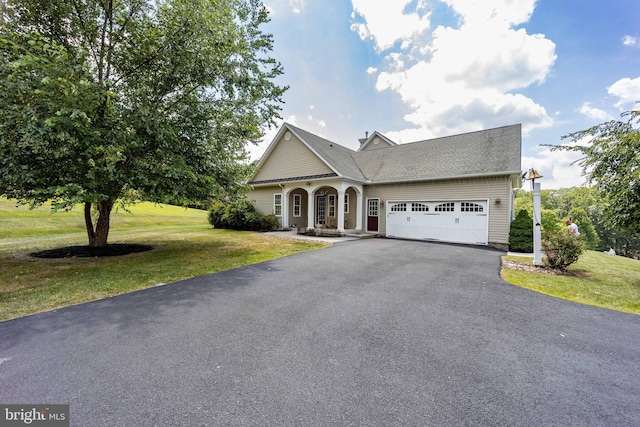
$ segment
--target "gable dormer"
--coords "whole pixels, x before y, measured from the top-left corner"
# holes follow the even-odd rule
[[[364,139],[359,140],[361,144],[357,151],[375,150],[376,149],[392,147],[397,145],[397,144],[375,130],[372,135]]]

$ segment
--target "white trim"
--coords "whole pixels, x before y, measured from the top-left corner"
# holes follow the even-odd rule
[[[345,214],[349,214],[349,195],[345,190],[344,201],[344,212]]]
[[[381,199],[378,197],[373,197],[371,198],[367,198],[366,201],[365,210],[366,208],[365,215],[366,231],[380,232],[380,223]],[[369,230],[369,225],[368,218],[374,215],[369,215],[370,211],[370,201],[374,201],[373,200],[377,201],[377,213],[375,216],[377,219],[377,230]]]
[[[282,197],[282,193],[274,193],[273,198],[273,213],[278,217],[282,217],[283,204],[282,202],[283,198]],[[280,199],[280,204],[276,203],[276,198],[278,195]],[[279,205],[280,209],[280,213],[278,214],[276,209]]]
[[[317,225],[322,226],[326,225],[327,217],[327,195],[321,195],[319,194],[315,196],[316,200],[314,216]],[[324,211],[322,219],[319,211],[322,206]],[[321,207],[320,200],[323,199],[323,204]]]
[[[301,217],[301,194],[293,194],[293,217]],[[298,213],[296,215],[296,208],[298,209]],[[296,201],[296,197],[297,199],[297,204]]]
[[[336,217],[336,198],[337,200],[336,194],[327,194],[327,217]],[[333,212],[331,212],[331,209],[333,209]]]

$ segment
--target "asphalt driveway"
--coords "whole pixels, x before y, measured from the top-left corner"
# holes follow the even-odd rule
[[[376,239],[338,243],[332,247],[21,319],[0,323],[0,403],[70,403],[72,426],[182,426],[215,425],[279,426],[326,425],[433,426],[476,425],[521,426],[569,425],[640,426],[640,317],[563,301],[511,286],[499,278],[499,252],[488,249],[396,240]]]

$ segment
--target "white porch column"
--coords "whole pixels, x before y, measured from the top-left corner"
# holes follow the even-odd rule
[[[286,188],[282,187],[282,208],[281,206],[282,214],[281,219],[283,229],[284,228],[288,228],[289,226],[289,195],[287,191],[286,192]]]
[[[363,196],[362,191],[358,191],[360,192],[356,192],[356,197],[357,201],[356,206],[356,228],[355,226],[356,231],[362,231],[363,229]]]
[[[344,232],[344,214],[345,194],[345,190],[338,190],[337,206],[337,232]]]
[[[312,191],[307,190],[308,196],[307,216],[308,218],[307,224],[307,228],[315,228],[314,220],[315,218],[314,196],[314,192],[311,190]]]

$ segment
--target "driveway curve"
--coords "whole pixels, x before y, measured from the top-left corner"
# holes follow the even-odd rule
[[[492,425],[501,426],[593,425],[640,426],[640,316],[576,304],[511,286],[499,278],[501,252],[483,248],[397,240],[377,239],[345,242],[326,248],[64,309],[0,323],[0,403],[70,403],[72,426],[318,426]]]

